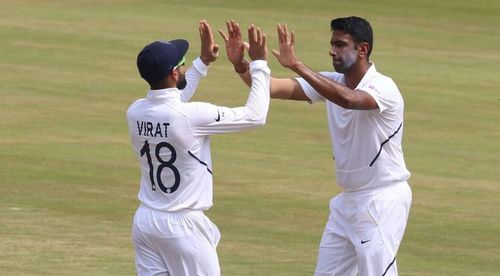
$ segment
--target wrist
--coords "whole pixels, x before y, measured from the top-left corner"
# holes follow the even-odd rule
[[[248,72],[249,68],[249,63],[246,61],[244,61],[238,64],[234,64],[234,69],[237,73],[242,74]]]
[[[297,72],[299,69],[303,64],[302,62],[298,61],[296,61],[296,62],[288,67],[290,69],[293,71]]]
[[[200,60],[207,66],[212,62],[207,58],[203,56],[200,55]]]

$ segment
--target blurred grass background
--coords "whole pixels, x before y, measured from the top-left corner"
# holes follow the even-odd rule
[[[131,220],[137,204],[139,171],[130,146],[124,113],[131,102],[145,95],[148,88],[138,75],[135,65],[136,55],[145,44],[158,39],[186,38],[192,43],[187,57],[192,61],[199,53],[198,20],[207,19],[214,29],[225,28],[225,19],[235,19],[244,27],[253,22],[267,32],[269,48],[277,48],[276,23],[287,23],[296,33],[297,54],[303,62],[318,71],[331,70],[329,51],[329,21],[335,17],[357,15],[367,18],[374,28],[375,40],[372,58],[378,70],[394,79],[402,92],[406,104],[404,144],[406,162],[412,173],[413,205],[406,235],[398,255],[399,275],[498,275],[500,260],[500,204],[499,200],[500,138],[500,83],[499,79],[500,5],[499,1],[411,1],[407,0],[313,1],[179,1],[0,0],[0,171],[0,274],[5,275],[133,275],[135,271],[130,231]],[[212,145],[215,185],[214,207],[207,213],[222,231],[222,239],[218,249],[223,275],[313,275],[317,249],[328,213],[328,200],[340,190],[336,187],[324,106],[273,100],[266,127],[248,132],[215,136]],[[195,100],[230,106],[244,105],[248,90],[234,73],[223,52],[199,87]],[[294,76],[280,67],[270,53],[269,61],[274,77]],[[216,39],[223,47],[221,38],[215,33]]]

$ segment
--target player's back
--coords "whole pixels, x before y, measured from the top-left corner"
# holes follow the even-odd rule
[[[154,209],[168,211],[177,211],[185,209],[199,209],[204,210],[212,207],[212,178],[209,141],[209,136],[193,136],[191,122],[197,118],[193,118],[197,104],[193,103],[183,103],[180,99],[180,91],[176,89],[150,90],[146,98],[138,100],[131,105],[127,112],[129,131],[134,149],[141,165],[141,186],[138,199],[145,205]]]

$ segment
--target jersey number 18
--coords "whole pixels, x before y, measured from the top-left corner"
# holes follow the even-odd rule
[[[166,142],[161,142],[156,146],[155,151],[155,155],[159,165],[156,172],[156,178],[158,185],[163,192],[169,194],[174,192],[178,189],[180,182],[180,175],[178,169],[174,165],[176,158],[176,152],[172,145]],[[156,186],[154,176],[154,167],[152,161],[150,150],[150,146],[147,139],[140,151],[141,157],[146,155],[147,160],[149,167],[149,174],[153,190],[156,190]],[[161,179],[161,174],[163,169],[168,168],[173,172],[174,176],[174,184],[169,187],[165,187]],[[161,158],[160,154],[161,148],[168,148],[171,153],[170,159],[166,161]]]

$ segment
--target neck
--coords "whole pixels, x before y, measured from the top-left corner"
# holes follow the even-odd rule
[[[170,88],[175,88],[176,86],[176,82],[170,78],[169,77],[170,75],[160,80],[155,83],[150,83],[151,90],[158,90]]]
[[[177,87],[174,85],[170,85],[166,83],[157,83],[153,84],[150,84],[151,90],[159,90],[164,89]]]
[[[153,90],[160,90],[170,88],[172,88],[167,86],[162,85],[158,85],[152,84],[154,85],[150,85],[150,89]]]
[[[370,67],[371,63],[367,61],[365,61],[359,63],[355,66],[348,72],[344,74],[346,79],[346,85],[351,89],[355,89],[366,73]]]

